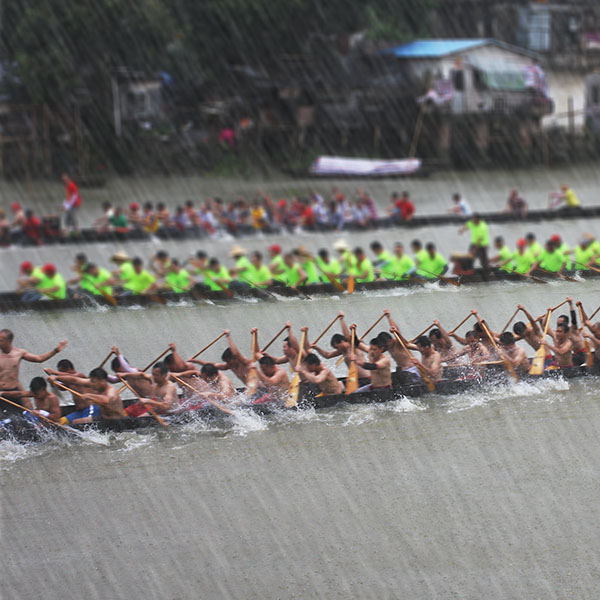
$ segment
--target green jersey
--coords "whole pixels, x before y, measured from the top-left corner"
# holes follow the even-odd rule
[[[66,283],[63,276],[59,273],[55,273],[54,277],[49,277],[41,271],[41,276],[39,281],[36,286],[39,291],[44,290],[48,290],[58,286],[58,290],[50,292],[44,295],[52,299],[57,300],[66,298]]]
[[[245,256],[239,256],[235,261],[235,268],[238,272],[238,276],[241,280],[248,279],[248,273],[252,270],[253,266],[249,259]]]
[[[394,256],[391,260],[382,270],[382,275],[388,279],[400,280],[408,278],[408,274],[416,268],[415,263],[413,259],[405,253],[400,257]]]
[[[131,261],[129,261],[122,264],[119,268],[119,276],[122,282],[125,283],[130,280],[133,275],[135,274],[135,270]]]
[[[425,277],[429,279],[434,279],[444,271],[444,268],[447,264],[446,259],[437,251],[432,258],[427,252],[427,258],[425,258],[419,263],[419,267],[417,271],[418,275]]]
[[[347,250],[342,253],[341,259],[343,266],[343,268],[346,274],[356,276],[357,272],[356,266],[357,260],[354,254]]]
[[[514,270],[518,273],[524,274],[528,272],[536,261],[532,253],[526,248],[522,254],[517,250],[512,255],[514,265]]]
[[[247,271],[246,276],[247,282],[251,284],[254,287],[259,287],[263,288],[267,287],[268,283],[272,278],[271,272],[267,266],[263,264],[260,268],[256,268],[253,264],[251,269]]]
[[[500,270],[510,272],[514,270],[515,266],[513,260],[512,262],[513,253],[506,244],[499,250],[500,262],[502,263],[509,260],[505,265],[500,267]]]
[[[576,245],[574,249],[575,269],[578,270],[590,270],[586,265],[590,263],[593,257],[593,250],[590,244],[585,250],[580,245]]]
[[[144,293],[155,281],[155,277],[148,272],[147,270],[143,269],[138,274],[134,268],[132,277],[125,282],[124,288],[131,291],[136,295]]]
[[[528,249],[532,254],[534,258],[538,259],[544,250],[544,249],[540,243],[536,241],[532,242],[534,243],[529,244]]]
[[[302,263],[301,267],[304,271],[307,277],[305,283],[306,284],[312,284],[319,283],[320,281],[319,273],[315,262],[311,260],[308,260]]]
[[[385,265],[393,260],[394,256],[388,251],[382,250],[376,257],[375,261],[373,261],[374,266],[379,269],[384,269]]]
[[[84,273],[80,282],[80,287],[89,291],[95,295],[102,295],[102,292],[108,295],[112,295],[112,290],[111,286],[106,284],[107,281],[111,279],[112,275],[108,270],[100,267],[98,270],[98,275],[94,276],[89,273]],[[88,287],[84,287],[83,283],[86,283]]]
[[[557,249],[561,252],[562,252],[565,258],[566,264],[565,268],[568,270],[572,270],[572,260],[570,257],[570,250],[569,246],[565,243],[563,242],[561,246]]]
[[[284,265],[284,260],[282,255],[278,253],[271,261],[269,267],[272,274],[272,278],[277,281],[281,281],[284,275],[285,270]]]
[[[489,229],[487,224],[482,220],[477,224],[470,220],[466,223],[466,227],[470,230],[471,234],[471,244],[476,246],[483,247],[489,247]]]
[[[368,258],[364,258],[359,264],[357,261],[356,270],[358,275],[365,275],[362,277],[357,277],[356,281],[359,283],[367,282],[371,282],[375,280],[374,268],[372,262]]]
[[[539,267],[547,271],[556,272],[560,271],[563,266],[566,262],[566,260],[564,256],[560,250],[556,249],[551,253],[546,250],[545,249],[540,257],[539,257],[541,261]]]
[[[190,279],[190,273],[185,269],[180,269],[178,273],[171,271],[166,275],[165,280],[168,287],[173,291],[177,293],[183,293],[188,291],[191,282]]]
[[[336,276],[339,276],[342,271],[342,267],[337,259],[330,259],[328,263],[319,257],[316,258],[317,264],[321,272],[320,280],[326,283],[330,283],[330,279],[327,277],[326,273],[327,273],[335,277],[336,281],[340,279]]]
[[[285,276],[284,280],[286,284],[290,286],[294,286],[300,281],[301,277],[300,272],[301,268],[298,264],[294,264],[291,268],[284,263],[285,272]]]
[[[216,291],[220,291],[224,288],[228,288],[228,284],[220,281],[221,285],[215,282],[215,280],[223,280],[227,282],[231,281],[231,277],[227,268],[222,264],[219,269],[216,271],[208,269],[205,272],[205,283],[211,290]]]

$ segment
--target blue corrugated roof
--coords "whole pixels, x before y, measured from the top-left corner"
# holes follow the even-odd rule
[[[479,39],[424,39],[416,40],[410,43],[388,48],[382,51],[384,53],[394,55],[401,58],[414,58],[441,57],[491,43],[497,43],[494,39],[481,38]]]

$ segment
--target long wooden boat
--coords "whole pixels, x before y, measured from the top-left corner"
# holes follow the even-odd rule
[[[44,234],[42,239],[45,244],[76,244],[98,242],[150,241],[155,238],[165,240],[194,240],[209,239],[209,233],[202,227],[192,227],[181,230],[174,228],[161,229],[151,235],[141,230],[131,230],[126,232],[100,231],[91,228],[83,229],[76,235],[62,237],[54,228],[52,233]],[[481,217],[489,223],[534,223],[542,221],[558,221],[574,219],[586,219],[600,217],[600,206],[592,206],[550,211],[546,210],[530,210],[525,218],[517,214],[498,212],[490,212],[480,213]],[[395,228],[410,229],[429,226],[460,225],[467,221],[464,217],[452,214],[414,216],[410,221],[397,222],[388,217],[374,220],[367,228],[351,222],[345,224],[343,230],[347,232]],[[241,224],[228,233],[236,237],[246,237],[256,235],[257,231],[250,225]],[[285,235],[290,232],[282,226],[271,226],[270,228],[261,230],[261,234]],[[11,243],[28,245],[28,240],[23,240],[21,234],[13,233]],[[336,227],[319,225],[310,231],[319,232],[334,231]]]
[[[501,364],[487,367],[485,378],[448,378],[436,383],[435,391],[431,392],[421,383],[397,383],[392,388],[346,394],[323,396],[319,395],[317,387],[311,384],[302,384],[300,389],[299,408],[311,407],[317,410],[325,409],[341,404],[367,404],[391,402],[405,397],[418,398],[422,401],[435,403],[439,398],[463,393],[510,381]],[[162,426],[151,415],[138,418],[130,418],[111,420],[100,420],[88,425],[75,425],[71,427],[81,431],[92,430],[102,432],[121,432],[161,428]],[[600,360],[597,359],[594,365],[589,368],[583,366],[545,371],[541,376],[522,375],[521,381],[533,383],[543,380],[564,378],[569,379],[600,376]],[[33,427],[23,419],[17,418],[12,426],[0,426],[0,439],[12,438],[21,441],[35,441],[45,439],[44,433]],[[197,418],[208,419],[218,419],[229,418],[226,414],[210,406],[203,409],[185,412],[172,416],[163,416],[172,426]],[[262,414],[267,414],[290,410],[277,403],[255,404],[250,403],[242,406],[247,410]],[[74,410],[74,406],[62,406],[63,415]],[[136,400],[125,400],[125,406]],[[452,372],[455,376],[457,372],[453,367]]]
[[[192,291],[185,293],[163,292],[151,295],[115,295],[117,306],[125,307],[138,306],[149,306],[162,303],[199,302],[219,302],[242,301],[250,299],[267,300],[277,300],[278,296],[304,298],[322,295],[338,297],[340,293],[330,282],[303,286],[298,290],[282,285],[275,285],[262,289],[241,285],[235,288],[235,292],[230,296],[224,291],[211,291],[197,285]],[[21,294],[14,292],[0,293],[0,313],[28,310],[38,311],[95,308],[102,306],[112,307],[111,303],[102,296],[87,296],[73,297],[62,300],[52,300],[48,299],[25,302],[21,300]],[[435,281],[431,280],[409,279],[411,280],[385,280],[355,284],[355,292],[391,291],[406,288],[416,288]],[[475,270],[472,275],[464,275],[454,278],[459,283],[480,285],[498,282],[525,282],[533,280],[526,277],[501,271],[494,271],[487,280],[481,270]],[[578,276],[583,280],[600,278],[600,273],[595,271],[578,272]],[[535,272],[535,277],[547,281],[555,280],[557,276],[546,273]],[[448,285],[443,280],[439,280],[440,285]]]

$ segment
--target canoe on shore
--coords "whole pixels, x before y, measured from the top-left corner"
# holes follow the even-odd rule
[[[187,301],[191,302],[204,301],[222,302],[248,299],[277,300],[277,296],[306,298],[315,295],[338,296],[342,293],[329,283],[307,285],[295,290],[285,285],[275,285],[265,289],[253,288],[243,284],[235,288],[235,295],[229,295],[223,291],[211,291],[197,285],[192,291],[185,293],[163,292],[151,295],[137,295],[115,296],[118,306],[150,306],[158,303]],[[113,306],[102,296],[71,298],[63,300],[42,300],[23,302],[20,294],[13,292],[0,293],[0,313],[27,310],[54,310],[92,308],[96,306]],[[482,285],[497,282],[526,282],[532,280],[524,276],[498,271],[491,273],[487,281],[480,269],[471,274],[455,277],[456,281],[462,284],[473,284]],[[418,287],[438,280],[385,280],[355,284],[355,292],[379,291]],[[581,279],[600,279],[600,273],[595,271],[577,272]],[[546,281],[557,280],[556,275],[536,272],[535,277]],[[439,280],[439,285],[447,285],[444,281]]]
[[[298,406],[301,408],[311,407],[317,410],[329,408],[341,404],[367,404],[391,402],[404,397],[417,398],[425,402],[437,402],[440,396],[445,397],[509,382],[502,365],[492,365],[486,368],[485,378],[448,378],[436,383],[436,390],[431,392],[421,383],[396,383],[392,388],[338,395],[320,396],[317,387],[311,384],[301,384]],[[82,431],[91,430],[108,433],[112,432],[116,433],[137,430],[163,428],[151,415],[143,417],[106,420],[98,420],[91,424],[73,425],[75,429]],[[600,376],[600,361],[596,360],[595,365],[589,368],[583,366],[545,371],[541,376],[523,375],[522,381],[533,383],[543,380],[563,378],[568,379]],[[12,424],[0,427],[0,439],[12,438],[21,441],[36,441],[44,438],[44,434],[19,417]],[[208,419],[217,419],[230,418],[226,414],[208,404],[207,407],[170,416],[161,416],[173,425],[199,418]],[[249,403],[238,407],[261,414],[267,414],[290,410],[277,403],[253,404]],[[74,406],[63,406],[62,411],[65,415],[74,410]],[[458,374],[457,368],[452,367],[448,373]],[[126,406],[136,401],[132,399],[123,401]],[[64,432],[57,427],[57,431]]]

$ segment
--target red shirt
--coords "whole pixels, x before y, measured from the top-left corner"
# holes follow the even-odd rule
[[[304,210],[302,214],[302,220],[304,225],[309,226],[314,226],[315,222],[315,219],[314,212],[311,206],[307,206]]]
[[[410,220],[415,212],[415,206],[410,200],[406,199],[407,200],[398,200],[396,203],[396,207],[400,212],[403,220]]]
[[[75,207],[79,207],[81,204],[81,198],[79,193],[78,188],[74,181],[70,180],[65,186],[66,197],[70,200],[75,194],[76,198],[74,204]]]

